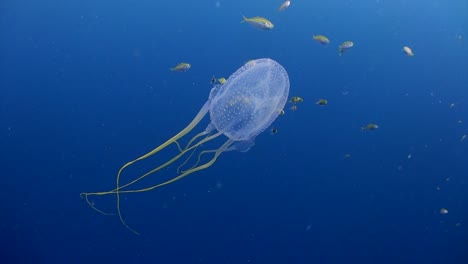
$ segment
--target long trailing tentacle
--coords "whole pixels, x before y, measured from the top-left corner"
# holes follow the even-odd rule
[[[179,142],[178,141],[174,141],[174,144],[176,144],[179,151],[182,152],[183,151]]]
[[[130,182],[113,189],[109,191],[99,192],[82,193],[80,194],[82,198],[84,198],[91,195],[96,195],[100,196],[112,194],[116,194],[120,192],[120,190],[132,185],[153,173],[154,173],[166,167],[171,164],[177,160],[189,151],[194,149],[198,147],[198,146],[211,140],[221,135],[223,133],[219,132],[211,136],[207,137],[199,142],[193,146],[183,151],[165,163],[151,170]]]
[[[136,162],[140,161],[149,157],[153,155],[175,142],[180,150],[181,150],[180,144],[176,141],[191,131],[209,111],[210,101],[207,101],[192,121],[182,130],[174,136],[156,148],[144,155],[123,165],[119,170],[117,174],[116,181],[116,188],[109,192],[82,193],[81,192],[80,196],[85,199],[90,206],[97,211],[103,214],[108,214],[98,209],[89,201],[88,196],[91,195],[104,195],[112,193],[116,194],[117,200],[117,206],[121,220],[122,222],[119,206],[120,208],[120,201],[119,190],[124,187],[119,186],[120,182],[120,176],[123,170]],[[133,230],[132,230],[134,233],[139,234]],[[180,153],[182,154],[186,152]]]
[[[124,190],[118,192],[122,194],[125,193],[137,193],[150,191],[157,188],[164,186],[177,181],[185,177],[194,172],[205,169],[209,167],[214,164],[220,154],[224,152],[233,142],[234,141],[230,139],[224,143],[215,153],[213,158],[209,161],[201,165],[194,168],[192,168],[184,172],[180,175],[164,182],[159,184],[158,184],[148,187],[140,189],[132,190]]]
[[[201,132],[194,136],[187,144],[183,150],[185,150],[190,147],[190,146],[194,141],[200,137],[206,135],[208,135],[212,132],[210,131],[205,131]]]
[[[196,151],[197,148],[194,148],[191,152],[189,156],[186,158],[184,162],[177,167],[177,174],[179,174],[180,170],[180,168],[184,166],[191,158]]]
[[[186,149],[199,137],[205,135],[207,137],[211,134],[212,130],[206,130],[203,132],[198,134],[191,139],[188,143],[185,148]],[[191,158],[195,152],[197,148],[194,148],[189,156],[183,163],[179,165],[177,169],[177,173],[179,173],[181,167],[183,167]]]
[[[136,179],[109,192],[107,192],[107,194],[114,193],[119,193],[121,189],[123,189],[132,185],[146,177],[166,167],[174,162],[191,150],[198,147],[200,145],[214,139],[218,137],[223,134],[220,132],[217,133],[205,138],[196,144],[177,155],[165,163],[149,171]]]
[[[217,151],[216,149],[214,150],[207,150],[200,152],[198,156],[197,161],[194,165],[191,166],[189,170],[195,167],[199,164],[201,160],[201,156],[207,153],[212,153]],[[182,171],[183,174],[186,171]]]
[[[120,219],[123,225],[127,227],[129,230],[138,235],[138,232],[130,228],[126,223],[122,216],[120,208],[120,193],[127,193],[121,190],[132,185],[150,175],[166,167],[177,160],[189,151],[208,141],[209,141],[223,134],[219,132],[210,136],[205,138],[196,144],[189,148],[185,150],[176,156],[165,163],[154,169],[153,169],[134,180],[124,185],[118,187],[110,191],[105,192],[85,193],[82,194],[86,197],[90,195],[99,195],[99,196],[112,194],[116,194],[117,198],[117,211]],[[93,206],[92,206],[96,211],[104,213]],[[119,179],[120,174],[116,175]]]

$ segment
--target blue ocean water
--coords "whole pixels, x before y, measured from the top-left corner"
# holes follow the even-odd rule
[[[173,0],[59,1],[4,0],[0,4],[0,148],[2,175],[0,263],[240,263],[468,263],[468,140],[462,137],[468,133],[468,2],[464,0],[291,1],[291,6],[282,12],[276,12],[282,1]],[[290,96],[300,96],[305,100],[292,112],[290,102],[273,126],[279,133],[271,133],[271,127],[256,138],[254,147],[247,152],[226,152],[210,168],[193,174],[180,181],[150,192],[122,195],[122,213],[129,226],[140,232],[138,237],[123,226],[116,215],[104,216],[93,210],[79,193],[113,190],[117,172],[122,165],[150,151],[177,133],[189,123],[208,98],[212,76],[227,77],[250,59],[273,58],[286,68],[291,82]],[[176,146],[172,145],[153,157],[127,169],[122,176],[122,182],[128,182],[177,154]],[[274,29],[265,32],[240,21],[243,15],[266,17],[274,23]],[[139,187],[154,185],[177,175],[177,164],[148,177]],[[94,206],[106,212],[116,213],[115,196],[89,197]],[[356,45],[339,57],[337,45],[349,39]],[[178,62],[190,62],[193,68],[185,72],[170,72]],[[330,38],[331,44],[321,45],[311,38],[321,33]],[[368,123],[379,124],[376,131],[360,131]],[[411,46],[415,55],[409,58],[402,51],[403,46]],[[326,107],[315,104],[321,97],[328,100]],[[204,119],[196,132],[202,131],[210,120]],[[211,142],[211,148],[221,145],[223,140]]]

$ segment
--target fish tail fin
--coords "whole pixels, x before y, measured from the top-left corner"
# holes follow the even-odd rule
[[[243,23],[247,21],[247,17],[246,17],[243,15],[242,14],[243,19],[239,22],[242,23]]]

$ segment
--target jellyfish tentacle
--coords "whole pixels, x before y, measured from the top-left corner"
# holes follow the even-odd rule
[[[205,135],[207,137],[211,134],[213,130],[211,128],[208,132],[209,127],[204,131],[194,136],[189,142],[185,148],[186,149],[199,137]],[[197,148],[194,148],[192,152],[189,156],[182,164],[178,166],[177,171],[178,174],[179,172],[181,167],[185,165],[191,158],[195,152]]]
[[[124,169],[138,161],[145,159],[155,154],[165,148],[169,145],[176,141],[191,131],[200,121],[206,114],[209,110],[210,101],[209,101],[205,103],[205,104],[199,112],[191,122],[182,130],[174,136],[156,148],[142,156],[129,162],[128,162],[122,166],[119,170],[117,179]],[[117,190],[119,187],[119,179],[118,178],[117,180]]]
[[[190,154],[184,162],[177,167],[177,174],[179,174],[180,170],[180,168],[186,164],[191,158],[196,151],[197,148],[194,148],[191,152]]]
[[[205,135],[208,136],[216,129],[214,125],[211,122],[206,128],[205,130],[199,133],[192,138],[187,144],[184,149],[184,150],[190,147],[193,142],[200,137],[205,136]]]
[[[182,174],[178,176],[159,184],[145,188],[133,190],[117,190],[116,193],[117,195],[121,194],[130,193],[136,193],[150,191],[157,188],[164,186],[177,181],[185,177],[194,172],[210,167],[217,159],[219,155],[231,146],[234,141],[230,139],[224,143],[216,152],[214,156],[211,160],[204,164],[188,170]],[[120,204],[119,202],[117,209],[120,220],[123,225],[128,229],[135,234],[139,235],[139,233],[130,227],[125,221],[122,215],[120,208]],[[159,170],[159,167],[149,172],[144,175],[145,177]],[[218,132],[218,133],[210,137],[215,137],[219,136],[222,132]],[[195,147],[201,144],[201,142],[193,146]],[[139,179],[143,179],[142,175]]]
[[[209,111],[211,102],[212,101],[208,100],[201,109],[192,121],[186,127],[174,136],[153,150],[146,154],[134,160],[129,162],[122,166],[118,172],[116,179],[116,186],[115,190],[116,190],[117,209],[121,222],[130,230],[137,234],[139,234],[130,228],[125,222],[122,217],[120,210],[120,197],[119,192],[120,188],[119,186],[120,180],[120,176],[123,170],[127,167],[138,161],[145,159],[155,154],[183,136],[191,131]]]
[[[223,133],[219,132],[217,133],[205,138],[196,144],[189,148],[185,150],[181,153],[177,155],[165,163],[151,170],[130,182],[120,186],[120,187],[106,193],[107,194],[115,194],[119,193],[123,189],[128,187],[134,184],[152,174],[168,166],[180,158],[189,151],[199,146],[204,143],[214,139],[218,137]]]
[[[179,142],[178,141],[174,141],[174,144],[176,144],[179,151],[182,152],[183,151]]]
[[[180,158],[187,152],[193,149],[198,147],[198,146],[219,136],[223,133],[219,132],[211,136],[207,137],[188,149],[184,151],[170,160],[156,168],[142,175],[136,179],[126,184],[112,190],[103,192],[83,193],[80,194],[81,197],[84,198],[93,209],[105,215],[110,215],[98,209],[89,201],[88,196],[92,195],[101,196],[112,194],[114,194],[118,197],[117,202],[117,211],[120,219],[123,224],[131,231],[136,234],[139,233],[129,227],[124,220],[121,213],[120,206],[120,193],[128,193],[122,191],[122,189],[130,186],[150,175],[169,165]]]
[[[212,149],[214,150],[207,150],[200,152],[198,156],[197,161],[190,169],[194,168],[195,167],[199,164],[201,160],[201,156],[207,153],[212,153],[217,151],[217,149]],[[231,144],[231,145],[227,147],[224,151],[225,152],[231,151],[236,149],[235,146],[236,145]],[[182,171],[182,173],[184,172],[186,171]]]
[[[216,151],[212,159],[205,163],[194,168],[192,168],[184,172],[180,175],[161,183],[148,187],[140,189],[130,190],[123,190],[119,191],[120,194],[131,193],[137,193],[149,191],[169,184],[177,181],[185,177],[194,172],[205,169],[209,167],[214,164],[220,154],[226,151],[230,145],[234,142],[233,140],[229,139],[217,150]]]
[[[223,134],[219,132],[211,136],[209,136],[205,138],[193,146],[185,150],[181,153],[165,163],[154,169],[148,172],[136,179],[122,186],[117,186],[117,188],[113,191],[111,191],[111,193],[115,193],[117,197],[117,210],[121,223],[128,229],[134,233],[138,235],[140,234],[134,230],[128,226],[128,225],[123,218],[120,207],[120,193],[122,193],[121,189],[128,187],[148,176],[171,164],[172,163],[177,160],[184,155],[184,154],[192,149],[196,148],[200,145],[217,137]],[[119,182],[120,178],[120,174],[117,175],[118,181],[116,182]],[[185,173],[181,175],[179,176],[181,176],[185,174]],[[128,192],[123,192],[126,193]]]
[[[175,142],[182,137],[191,131],[209,111],[211,102],[209,99],[203,106],[198,113],[188,125],[182,130],[174,136],[156,148],[142,156],[123,165],[119,170],[117,174],[116,181],[116,186],[114,190],[107,192],[83,193],[80,194],[80,196],[85,198],[90,206],[97,211],[101,213],[105,213],[98,209],[89,202],[88,195],[105,195],[113,193],[116,194],[117,202],[117,206],[119,214],[121,221],[123,220],[120,214],[120,203],[119,190],[121,189],[120,184],[120,176],[123,170],[134,163],[147,158],[153,155]],[[138,233],[127,226],[130,230],[136,234]],[[179,147],[180,150],[180,144],[176,143]]]
[[[89,194],[87,193],[80,193],[80,197],[85,199],[85,200],[91,208],[100,213],[104,215],[108,215],[108,216],[112,215],[116,215],[112,213],[107,213],[101,210],[96,207],[95,206],[94,204],[90,202],[88,198]]]
[[[211,136],[207,137],[188,149],[177,155],[165,163],[151,170],[137,178],[123,185],[118,185],[120,186],[109,191],[98,192],[86,193],[81,193],[81,196],[84,197],[92,195],[102,196],[106,195],[115,194],[121,193],[121,190],[130,186],[141,180],[146,177],[166,167],[171,164],[177,160],[189,151],[193,149],[206,142],[216,138],[223,134],[220,132],[216,133]]]
[[[199,164],[201,160],[201,156],[207,153],[212,153],[217,151],[217,149],[212,149],[214,150],[207,150],[200,152],[198,156],[197,161],[190,169],[194,168],[195,167]],[[225,148],[223,152],[227,152],[229,151],[236,150],[235,144],[239,143],[237,142],[231,142],[234,143]],[[184,170],[182,173],[185,172]]]
[[[183,150],[184,150],[190,147],[190,146],[194,141],[200,137],[205,136],[203,135],[208,135],[212,132],[211,131],[209,132],[204,131],[202,132],[201,132],[194,136],[187,144]]]
[[[199,164],[201,160],[201,156],[207,153],[212,153],[218,151],[215,149],[213,150],[207,150],[200,152],[198,156],[197,161],[194,165],[191,166],[189,170],[195,167]],[[183,174],[186,171],[182,171]]]

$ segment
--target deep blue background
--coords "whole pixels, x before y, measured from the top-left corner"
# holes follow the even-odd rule
[[[281,263],[468,263],[468,140],[459,141],[468,131],[468,6],[467,0],[293,1],[289,9],[279,14],[276,10],[282,1],[172,0],[111,1],[5,0],[0,2],[0,112],[1,210],[0,263],[127,263]],[[129,224],[143,235],[136,236],[123,227],[117,217],[96,214],[79,196],[80,192],[106,191],[114,187],[116,173],[120,166],[159,145],[188,124],[209,96],[211,76],[227,77],[248,60],[263,57],[275,59],[287,69],[291,83],[290,96],[302,96],[304,101],[295,112],[289,110],[273,124],[279,131],[275,136],[267,131],[257,137],[255,146],[248,153],[230,152],[222,155],[213,167],[153,192],[122,196],[122,210]],[[151,166],[173,156],[177,149],[173,145],[155,158],[129,169],[122,180],[135,178]],[[240,22],[242,16],[265,16],[276,25],[272,31],[260,31]],[[115,212],[115,197],[110,196],[92,199],[100,209]],[[176,165],[151,177],[146,183],[150,185],[176,175]],[[182,61],[192,63],[192,70],[175,74],[167,69]],[[339,57],[337,46],[345,40],[353,40],[355,47]],[[332,41],[327,47],[312,41],[313,34],[326,34]],[[362,132],[359,127],[374,122],[381,127],[376,131]],[[401,50],[406,44],[414,49],[415,57],[407,57]],[[330,103],[323,108],[314,103],[320,98],[326,98]],[[197,129],[202,132],[209,120],[205,120]],[[449,214],[439,214],[441,207],[448,209]]]

